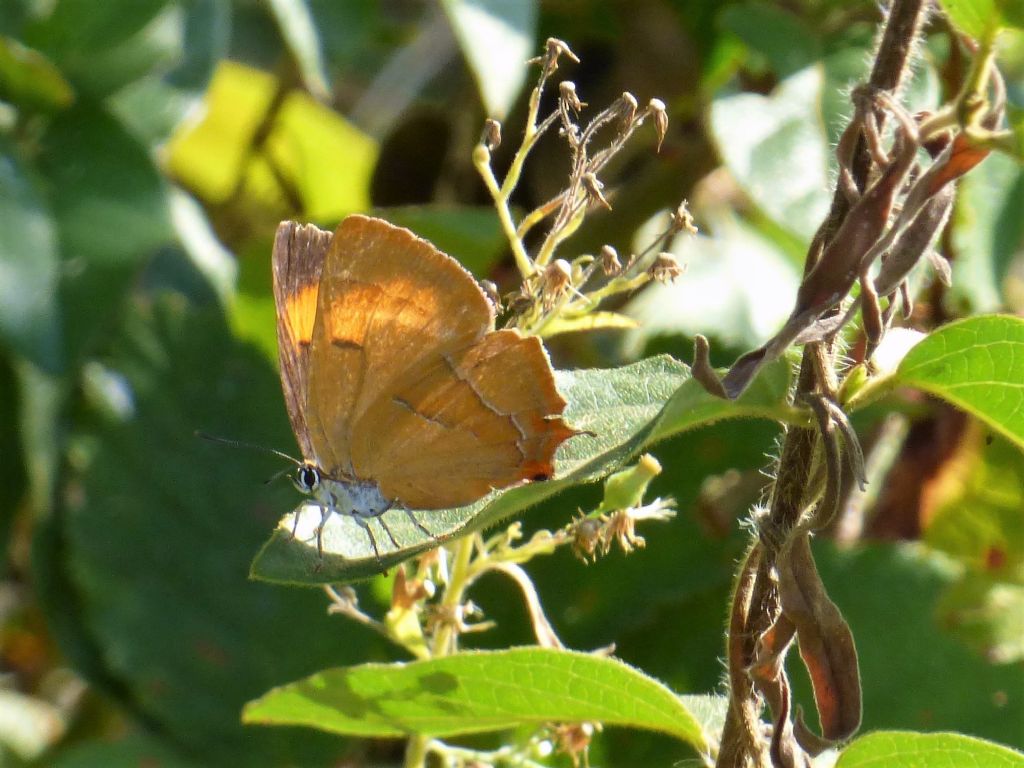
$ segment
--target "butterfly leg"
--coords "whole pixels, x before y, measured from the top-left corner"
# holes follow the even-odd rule
[[[323,560],[323,543],[322,539],[324,529],[331,513],[331,508],[325,505],[321,505],[320,507],[322,518],[316,530],[316,537],[318,556],[321,561]]]
[[[379,562],[381,558],[379,550],[376,540],[370,527],[366,519],[358,515],[353,515],[353,518],[356,522],[366,533],[373,549],[375,557]]]
[[[396,540],[393,534],[389,528],[384,521],[382,514],[376,518],[387,535],[396,550],[401,549],[401,547]]]
[[[437,536],[430,531],[417,519],[409,508],[402,506],[403,511],[409,519],[415,526],[419,530],[433,540],[438,541]]]

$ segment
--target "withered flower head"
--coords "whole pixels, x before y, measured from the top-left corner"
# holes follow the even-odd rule
[[[692,215],[689,211],[687,201],[684,199],[671,215],[670,227],[670,233],[674,234],[681,232],[685,232],[691,235],[696,235],[698,231]]]
[[[613,277],[621,273],[622,269],[622,264],[614,247],[606,244],[602,247],[601,251],[602,269],[606,276]]]
[[[668,129],[668,116],[664,102],[656,98],[652,98],[649,102],[648,106],[649,110],[653,117],[657,136],[657,150],[659,151]]]
[[[632,124],[636,116],[638,107],[638,103],[635,97],[627,91],[623,93],[617,102],[613,105],[613,109],[618,113],[622,130],[627,130]]]
[[[610,210],[611,206],[604,196],[602,192],[604,185],[597,177],[595,173],[589,172],[583,175],[582,182],[586,193],[591,200]]]
[[[489,117],[485,122],[483,132],[482,141],[491,153],[500,146],[502,138],[500,122]]]
[[[672,282],[684,272],[683,268],[671,253],[660,252],[648,271],[651,277],[657,281],[664,284]]]
[[[571,266],[564,259],[557,259],[543,269],[541,277],[541,289],[542,303],[546,310],[552,308],[559,298],[569,291],[572,286],[572,275]]]
[[[560,98],[564,104],[578,114],[586,104],[580,101],[576,89],[575,83],[567,80],[561,82],[559,85]]]
[[[567,43],[557,38],[552,37],[547,39],[545,47],[545,52],[543,56],[530,59],[528,63],[542,63],[544,68],[543,75],[545,78],[557,70],[559,56],[564,55],[574,62],[579,63],[579,58],[572,52]]]

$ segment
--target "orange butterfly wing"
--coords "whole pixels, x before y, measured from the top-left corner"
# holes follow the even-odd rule
[[[538,339],[521,338],[516,331],[493,332],[494,311],[473,278],[455,261],[410,232],[377,219],[353,215],[342,222],[331,240],[321,275],[307,370],[304,418],[316,460],[332,475],[349,475],[378,482],[384,496],[414,508],[440,508],[473,502],[490,490],[524,480],[551,476],[555,448],[574,432],[559,418],[565,404],[555,388],[549,362]]]
[[[308,459],[314,459],[313,437],[306,419],[306,400],[308,388],[309,355],[318,303],[319,282],[331,235],[311,225],[301,225],[289,221],[279,224],[274,243],[272,261],[273,288],[277,313],[277,332],[282,385],[290,421],[303,456]],[[323,436],[316,442],[324,443]]]

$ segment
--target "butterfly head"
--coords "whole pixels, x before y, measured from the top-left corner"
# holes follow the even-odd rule
[[[297,490],[306,495],[316,496],[317,492],[320,488],[322,478],[320,469],[314,464],[307,461],[298,465],[295,471],[291,476],[292,481]]]

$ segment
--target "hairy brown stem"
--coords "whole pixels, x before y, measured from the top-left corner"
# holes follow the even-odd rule
[[[749,714],[761,711],[761,702],[747,672],[752,663],[756,638],[768,630],[779,617],[779,605],[775,598],[777,588],[771,574],[777,552],[772,544],[785,538],[785,533],[795,527],[802,511],[808,479],[812,468],[818,434],[814,429],[790,428],[784,439],[769,511],[760,525],[773,533],[754,546],[761,560],[756,569],[746,560],[734,595],[728,641],[729,655],[730,705],[717,762],[718,766],[742,766],[763,764],[766,742],[750,743],[755,735]],[[911,54],[928,8],[927,0],[893,0],[875,58],[868,84],[875,89],[893,92],[899,89],[909,69]],[[811,244],[805,264],[805,275],[813,269],[824,249],[835,236],[850,210],[850,200],[840,184],[836,190],[829,213]],[[853,184],[861,191],[865,188],[872,159],[863,135],[855,142],[850,165]],[[800,398],[816,389],[818,382],[815,360],[815,344],[805,346],[795,397]],[[885,116],[879,112],[877,119],[880,123]]]

